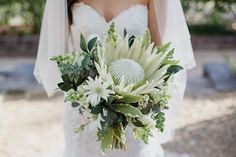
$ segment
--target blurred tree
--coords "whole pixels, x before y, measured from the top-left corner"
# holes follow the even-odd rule
[[[201,2],[205,3],[210,2],[214,2],[215,8],[216,10],[224,12],[231,10],[233,6],[231,5],[236,3],[236,0],[182,0],[183,5],[185,9],[189,9],[190,5],[190,3],[197,3]]]
[[[188,22],[190,26],[190,31],[195,33],[196,34],[235,34],[235,32],[232,28],[232,24],[236,19],[236,0],[181,0],[185,11],[186,15],[189,15],[189,12],[192,16],[188,19]],[[198,15],[202,14],[201,18],[200,20]],[[197,18],[194,22],[194,16],[199,18]]]
[[[236,18],[236,10],[235,6],[236,4],[236,0],[182,0],[183,8],[184,6],[185,11],[187,11],[191,9],[191,4],[193,3],[197,4],[201,3],[205,3],[212,2],[213,6],[214,4],[211,14],[212,19],[214,24],[219,25],[221,21],[221,17],[222,13],[224,13],[231,12]]]
[[[3,15],[1,21],[3,23],[7,23],[9,18],[13,17],[17,15],[19,16],[19,15],[23,18],[26,25],[32,25],[33,29],[33,33],[35,33],[39,32],[40,29],[43,12],[44,4],[45,4],[45,0],[0,0],[0,5],[2,9],[2,12],[1,12]]]

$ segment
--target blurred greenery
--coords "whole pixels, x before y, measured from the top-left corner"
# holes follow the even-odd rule
[[[185,13],[187,15],[194,10],[194,15],[203,14],[200,20],[198,19],[195,21],[189,18],[190,19],[187,18],[189,26],[190,32],[193,34],[206,34],[210,35],[215,34],[227,35],[232,34],[230,35],[236,34],[236,32],[232,27],[232,23],[236,21],[236,0],[181,0],[182,2]],[[226,18],[230,16],[232,18]]]
[[[3,24],[8,24],[9,19],[16,16],[21,16],[24,20],[24,25],[28,25],[32,26],[32,33],[36,33],[40,31],[41,22],[43,14],[43,10],[44,6],[46,0],[0,0],[0,24],[5,25]]]
[[[204,3],[213,2],[214,4],[215,11],[223,12],[227,12],[231,10],[232,10],[233,4],[235,4],[236,2],[236,0],[182,0],[182,3],[185,10],[187,9],[191,9],[190,6],[191,3]]]
[[[236,0],[181,0],[184,8],[191,33],[198,34],[235,34],[236,32],[232,28],[232,23],[236,21]],[[27,30],[31,33],[38,33],[40,30],[41,23],[43,12],[44,5],[46,0],[0,0],[0,34],[1,32],[1,26],[9,26],[9,22],[12,18],[20,16],[23,20],[23,26],[26,26],[25,30]],[[203,14],[202,17],[204,18],[193,19],[199,14]],[[225,18],[225,14],[230,14],[231,18],[230,20]],[[209,3],[211,7],[207,11],[205,10]],[[12,32],[11,27],[7,32]],[[18,33],[18,29],[14,32]],[[190,13],[193,16],[189,16]]]

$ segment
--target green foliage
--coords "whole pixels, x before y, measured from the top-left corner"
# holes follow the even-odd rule
[[[189,25],[189,29],[192,34],[203,35],[236,35],[236,31],[231,30],[231,29],[226,27],[226,26],[211,24],[199,24],[201,25],[197,24],[199,25]]]
[[[185,10],[190,9],[191,9],[190,4],[193,3],[203,3],[212,2],[214,3],[214,7],[216,11],[223,12],[227,12],[233,9],[231,8],[233,7],[232,5],[236,3],[236,0],[182,0],[182,4],[183,4]]]
[[[87,94],[94,90],[101,88],[97,85],[93,84],[90,91],[87,87],[88,82],[86,80],[89,76],[93,78],[103,76],[105,72],[97,74],[102,71],[101,69],[97,71],[95,68],[94,62],[98,59],[97,55],[99,43],[95,37],[88,42],[82,34],[81,36],[80,45],[81,51],[51,58],[56,62],[61,72],[63,82],[59,83],[59,88],[67,93],[65,99],[67,101],[71,102],[73,107],[79,107],[81,115],[86,111],[90,111],[92,118],[88,117],[92,123],[92,119],[100,117],[100,125],[97,132],[98,140],[101,144],[101,149],[104,153],[113,149],[124,149],[126,141],[125,138],[125,132],[127,127],[132,127],[134,136],[147,144],[154,130],[164,131],[165,115],[164,110],[168,109],[168,102],[170,98],[168,90],[168,81],[163,78],[169,78],[176,73],[183,69],[178,65],[178,61],[174,60],[173,56],[174,54],[174,50],[169,50],[170,43],[167,44],[161,47],[155,47],[153,52],[159,54],[161,59],[159,66],[164,69],[159,75],[163,77],[162,81],[164,85],[152,84],[145,84],[153,87],[142,86],[141,90],[146,90],[150,88],[150,91],[143,93],[138,90],[136,92],[132,91],[126,92],[119,92],[120,88],[128,88],[121,85],[117,87],[112,80],[107,79],[103,81],[104,85],[110,81],[107,85],[107,89],[115,91],[103,98],[98,100],[100,101],[95,105],[90,102],[89,97],[93,95]],[[119,37],[114,30],[114,24],[112,24],[108,32],[108,37],[111,42],[107,41],[110,46],[117,46],[117,37]],[[140,41],[140,46],[147,47],[152,47],[150,37],[151,39],[149,30],[144,36],[144,42]],[[136,39],[141,39],[141,38],[132,37],[124,39],[127,45],[136,46]],[[87,124],[83,124],[75,131],[79,132],[83,131]],[[97,96],[93,98],[98,98],[100,91],[95,93]],[[159,70],[159,67],[152,70]],[[116,87],[118,88],[118,92],[116,92]],[[107,71],[105,67],[103,71]]]
[[[136,103],[142,99],[142,96],[132,95],[124,95],[119,101],[118,99],[119,102],[128,103]]]
[[[153,136],[150,128],[148,127],[136,127],[138,128],[134,128],[133,131],[134,137],[143,141],[144,141],[145,144],[148,144],[149,138],[151,136]]]
[[[231,34],[229,35],[236,34],[236,32],[232,29],[231,25],[234,20],[235,22],[236,16],[236,0],[181,0],[186,14],[187,15],[194,10],[194,14],[203,14],[204,18],[201,19],[203,20],[196,21],[192,21],[190,20],[195,18],[190,18],[188,22],[190,31],[192,34],[203,35],[207,34],[208,35],[216,35],[214,34],[226,35]],[[227,14],[231,15],[231,18],[224,18],[227,17],[222,15]],[[205,10],[205,6],[209,6],[211,7],[210,11],[209,8]]]
[[[155,117],[156,123],[155,127],[161,131],[162,132],[164,132],[164,126],[165,120],[165,116],[164,112],[159,112]]]
[[[87,78],[89,76],[95,76],[97,73],[94,63],[98,58],[95,52],[96,51],[95,47],[97,42],[97,38],[94,38],[87,42],[82,34],[81,35],[81,42],[80,47],[81,45],[82,52],[74,52],[71,54],[61,55],[52,57],[51,60],[57,62],[57,64],[60,70],[63,82],[59,83],[58,86],[62,91],[68,91],[71,89],[77,90],[77,87],[83,83]]]
[[[40,30],[42,17],[43,15],[43,10],[45,3],[46,0],[1,0],[0,3],[0,9],[3,10],[3,15],[2,19],[0,16],[0,23],[5,24],[3,23],[7,24],[8,19],[17,15],[19,15],[24,19],[25,23],[25,25],[32,25],[33,29],[33,33],[38,33]]]
[[[132,105],[122,104],[115,104],[113,107],[115,111],[123,114],[129,117],[135,118],[140,117],[142,117],[143,116],[140,110],[136,108],[131,106]]]
[[[115,126],[114,127],[105,129],[103,125],[103,129],[99,129],[98,132],[98,137],[101,142],[101,150],[104,152],[106,152],[111,149],[124,149],[125,145],[125,138],[124,129],[121,124],[119,124]]]

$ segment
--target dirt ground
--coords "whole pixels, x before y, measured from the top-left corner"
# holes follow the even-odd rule
[[[165,144],[164,147],[168,152],[174,152],[178,154],[187,154],[186,157],[236,157],[236,92],[215,92],[211,87],[208,81],[202,78],[202,64],[211,61],[221,61],[222,52],[216,53],[209,52],[205,53],[201,52],[196,54],[198,65],[198,67],[189,72],[189,79],[185,98],[179,114],[176,120],[177,128],[175,136],[173,140]],[[20,94],[15,93],[8,94],[0,93],[0,157],[60,157],[63,151],[63,131],[62,126],[63,104],[63,100],[61,96],[57,96],[48,99],[44,94],[34,94],[30,93]],[[227,53],[232,53],[232,51],[227,51]]]

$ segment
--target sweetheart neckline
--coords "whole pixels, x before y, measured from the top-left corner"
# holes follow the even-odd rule
[[[108,20],[95,9],[91,6],[83,2],[78,2],[80,3],[75,3],[74,5],[79,7],[80,6],[82,5],[85,6],[91,10],[98,16],[102,19],[103,19],[103,21],[107,24],[109,24],[113,22],[127,12],[134,8],[139,7],[147,9],[147,6],[143,4],[134,4],[127,8],[123,10],[118,14],[115,16],[110,19],[112,20]]]

